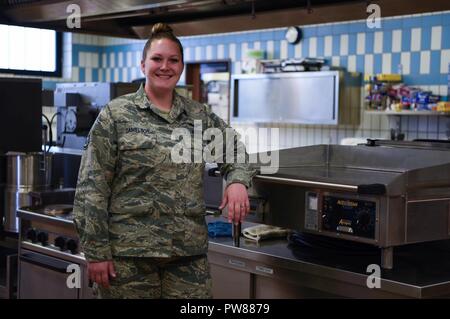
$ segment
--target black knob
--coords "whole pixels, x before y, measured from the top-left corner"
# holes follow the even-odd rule
[[[369,229],[371,221],[371,214],[366,211],[362,211],[359,215],[357,221],[357,225],[360,230],[364,232],[367,232]]]
[[[78,244],[75,240],[71,239],[70,238],[67,242],[67,248],[72,254],[76,254],[77,252]]]
[[[324,213],[323,215],[322,213],[322,229],[329,230],[330,230],[332,226],[331,225],[331,218],[328,213]]]
[[[56,237],[54,241],[54,245],[59,248],[60,248],[61,251],[64,251],[66,247],[66,240],[67,242],[66,238],[62,237],[63,236],[60,236]]]
[[[48,234],[45,232],[39,232],[37,235],[37,240],[44,246],[46,246],[48,243]]]
[[[37,233],[35,229],[31,228],[27,230],[26,234],[26,238],[34,243],[35,242],[37,241]]]

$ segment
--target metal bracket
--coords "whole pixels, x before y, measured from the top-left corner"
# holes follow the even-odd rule
[[[311,0],[307,0],[307,10],[308,14],[311,14],[313,11],[311,4]]]
[[[255,19],[256,18],[255,9],[255,1],[253,0],[252,3],[252,8],[251,12],[252,16],[252,19]]]

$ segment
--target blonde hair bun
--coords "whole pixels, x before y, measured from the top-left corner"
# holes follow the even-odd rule
[[[157,24],[153,25],[151,32],[151,37],[154,37],[158,35],[158,34],[165,33],[173,34],[173,29],[168,25],[164,23],[155,23]]]
[[[182,44],[178,38],[173,34],[173,29],[168,25],[164,23],[157,23],[152,26],[151,34],[145,45],[143,49],[142,56],[142,60],[146,60],[147,52],[151,48],[151,43],[155,40],[163,39],[167,39],[172,41],[176,43],[180,51],[182,63],[184,63],[184,59],[183,48]]]

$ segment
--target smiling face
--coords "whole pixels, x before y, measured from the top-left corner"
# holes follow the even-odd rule
[[[166,38],[153,40],[146,54],[145,59],[141,61],[141,69],[146,78],[146,89],[148,89],[154,93],[164,93],[164,91],[171,92],[175,87],[182,73],[184,65],[182,61],[182,58],[180,50],[177,44],[171,40]]]

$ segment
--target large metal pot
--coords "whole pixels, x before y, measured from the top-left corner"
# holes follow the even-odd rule
[[[52,154],[47,153],[45,162],[43,153],[6,153],[7,163],[7,175],[6,184],[10,186],[27,187],[37,187],[48,186],[51,179],[51,170]]]
[[[18,219],[16,216],[16,212],[19,207],[28,206],[32,205],[28,192],[35,191],[44,190],[50,187],[52,162],[53,154],[47,153],[44,157],[43,153],[6,153],[7,169],[7,175],[5,189],[5,206],[3,220],[3,226],[5,231],[18,233]]]

